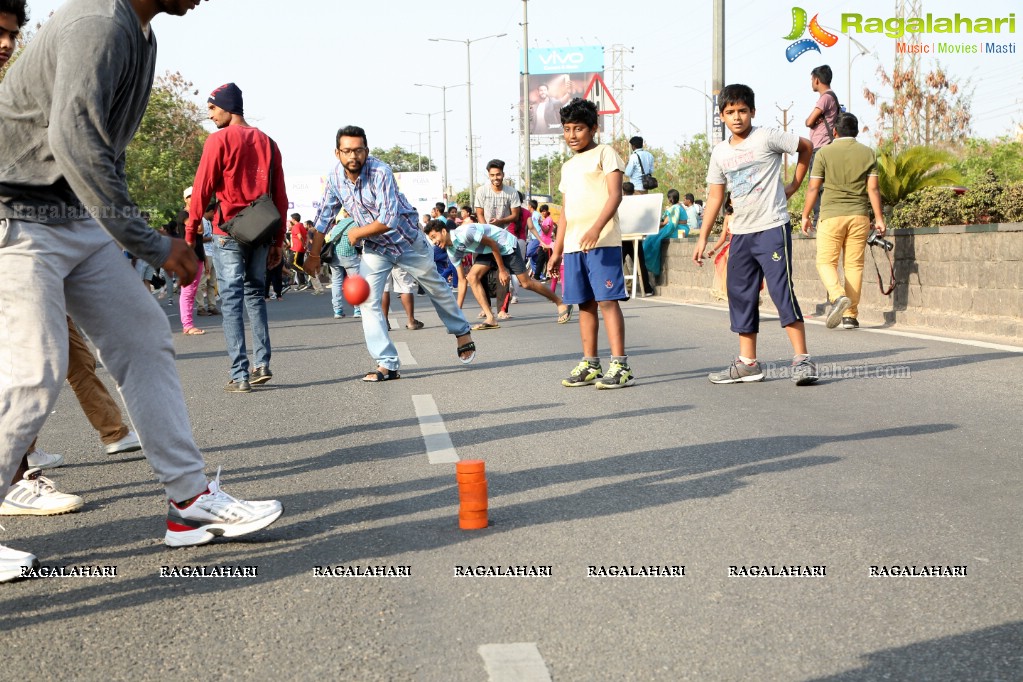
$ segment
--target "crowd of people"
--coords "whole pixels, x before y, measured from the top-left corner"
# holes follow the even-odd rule
[[[193,4],[148,0],[70,0],[49,19],[0,86],[0,150],[16,162],[0,166],[0,342],[19,362],[0,362],[0,475],[10,486],[0,513],[46,515],[78,510],[83,498],[62,492],[41,471],[61,466],[64,457],[43,452],[34,445],[66,377],[110,455],[142,449],[167,495],[166,545],[187,546],[256,532],[283,514],[281,502],[237,500],[207,478],[185,405],[167,317],[139,277],[153,285],[162,269],[165,291],[178,286],[183,333],[198,334],[191,313],[221,315],[229,364],[228,393],[248,393],[273,379],[268,300],[282,300],[287,284],[325,294],[321,273],[329,273],[334,318],[344,318],[343,279],[357,273],[367,281],[370,296],[356,310],[373,365],[360,381],[374,383],[401,379],[401,360],[390,335],[389,292],[400,294],[410,330],[423,328],[414,311],[415,292],[425,293],[453,341],[455,359],[468,366],[478,355],[472,332],[499,328],[519,290],[533,291],[557,307],[551,322],[566,324],[578,311],[581,357],[560,382],[566,388],[624,389],[637,381],[629,362],[621,302],[627,300],[618,209],[625,194],[650,190],[653,158],[636,137],[628,163],[609,145],[599,143],[597,107],[577,98],[558,109],[564,139],[572,154],[561,170],[562,209],[556,223],[549,209],[505,186],[503,161],[487,163],[488,181],[461,210],[438,203],[424,216],[404,196],[389,165],[371,155],[366,129],[344,125],[333,138],[336,165],[327,172],[323,200],[313,221],[290,214],[279,145],[245,120],[243,90],[229,82],[210,93],[206,107],[217,131],[209,136],[174,230],[154,231],[132,205],[122,170],[124,155],[146,108],[155,68],[155,40],[149,23],[157,14],[185,15]],[[691,195],[670,190],[659,237],[697,232],[693,262],[727,251],[727,297],[732,331],[738,335],[739,354],[727,368],[708,377],[715,384],[764,380],[757,356],[760,290],[764,280],[793,349],[792,380],[799,386],[818,381],[791,277],[791,234],[786,203],[805,179],[814,149],[810,141],[794,134],[752,125],[756,96],[746,85],[729,85],[719,93],[721,115],[732,136],[712,149],[705,212]],[[849,270],[849,245],[868,225],[865,196],[879,215],[873,157],[854,142],[856,119],[844,113],[833,145],[817,151],[803,228],[823,186],[820,231],[831,235],[819,261],[839,319],[854,311],[858,282]],[[28,20],[24,0],[0,0],[0,53]],[[104,387],[79,327],[95,347],[127,406],[131,429]],[[37,563],[32,554],[0,546],[0,582]],[[481,309],[481,321],[471,326],[461,307],[470,288]],[[730,201],[723,238],[708,249],[711,226]],[[845,289],[831,269],[842,246],[847,249]],[[794,178],[786,185],[781,170],[784,154],[799,154]],[[601,318],[610,352],[606,371],[598,352]],[[244,321],[248,319],[254,346],[250,364]],[[647,263],[659,267],[659,251],[646,253]],[[263,201],[270,218],[248,210]],[[495,275],[493,292],[483,284]]]

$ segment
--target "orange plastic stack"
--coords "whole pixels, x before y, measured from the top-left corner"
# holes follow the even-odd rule
[[[485,476],[485,464],[483,460],[464,460],[456,463],[456,476],[459,488],[460,507],[459,514],[459,527],[464,530],[475,529],[482,529],[488,527],[488,501],[487,482]]]

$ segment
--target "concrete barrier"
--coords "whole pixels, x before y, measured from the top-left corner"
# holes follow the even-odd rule
[[[863,293],[858,317],[863,324],[927,328],[941,331],[1023,341],[1023,223],[1000,224],[920,228],[891,232],[888,237],[895,242],[894,258],[897,287],[891,296],[882,296],[869,249],[865,259]],[[711,293],[714,271],[712,263],[705,262],[701,269],[691,262],[695,237],[668,242],[662,273],[657,282],[657,294],[670,299],[698,303],[721,303]],[[793,271],[797,296],[805,315],[823,315],[827,297],[816,271],[816,241],[799,235],[793,239]],[[890,278],[888,262],[881,250],[874,248],[885,286]],[[776,312],[768,297],[764,295],[764,311]]]

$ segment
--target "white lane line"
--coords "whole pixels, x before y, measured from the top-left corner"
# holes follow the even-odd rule
[[[966,339],[961,339],[902,331],[890,329],[862,327],[856,331],[869,333],[896,336],[920,340],[935,341],[1014,353],[1023,353],[1023,346],[1017,346]],[[727,312],[727,307],[699,304],[686,303],[657,299],[635,299],[636,302],[652,304],[664,304],[723,312]],[[806,324],[825,325],[825,321],[813,319],[805,319]],[[776,320],[778,316],[761,313],[761,319]]]
[[[427,451],[428,459],[431,464],[452,463],[458,462],[459,458],[448,433],[443,420],[431,395],[414,395],[412,397],[420,427]]]
[[[400,362],[402,366],[413,366],[418,364],[416,360],[412,355],[407,342],[394,342]]]
[[[535,643],[515,643],[511,644],[490,644],[482,645],[477,649],[485,663],[490,682],[551,682],[552,679],[545,663]]]

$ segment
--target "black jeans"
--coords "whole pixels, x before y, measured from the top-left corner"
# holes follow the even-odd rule
[[[265,287],[264,298],[268,298],[272,286],[275,295],[279,298],[282,296],[283,282],[282,276],[283,270],[283,260],[275,267],[267,270],[267,274]]]

